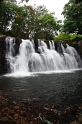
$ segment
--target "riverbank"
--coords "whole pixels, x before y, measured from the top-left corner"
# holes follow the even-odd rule
[[[8,93],[2,93],[4,94],[0,94],[0,124],[81,124],[82,122],[82,105],[74,104],[76,105],[70,106],[69,106],[61,110],[59,110],[54,106],[56,105],[51,106],[47,104],[43,105],[40,105],[40,102],[36,99],[24,99],[20,101],[13,101],[11,97]]]

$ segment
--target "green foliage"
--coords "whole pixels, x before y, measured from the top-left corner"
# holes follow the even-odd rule
[[[81,35],[74,34],[70,35],[70,41],[78,41],[82,40],[82,35]]]
[[[60,34],[54,38],[54,40],[59,41],[71,42],[76,41],[77,42],[81,40],[82,40],[82,35],[73,34],[65,33],[64,32]]]
[[[12,23],[14,19],[16,11],[18,7],[16,5],[12,5],[11,3],[2,2],[0,5],[0,33],[1,33],[5,34],[8,29],[9,29],[10,23]]]
[[[54,24],[55,23],[54,19],[54,17],[50,14],[46,14],[42,16],[39,18],[39,20],[44,22],[44,25],[48,23],[52,24],[53,23]],[[57,24],[55,24],[55,25],[56,25]]]
[[[21,7],[14,4],[10,2],[1,2],[0,5],[0,34],[10,35],[11,36],[23,38],[26,39],[24,38],[29,38],[30,35],[30,38],[39,39],[53,39],[54,37],[54,36],[61,27],[61,20],[56,20],[53,15],[52,13],[48,14],[48,11],[45,6],[39,6],[36,8],[31,7],[33,6],[23,6]]]
[[[26,14],[23,7],[19,7],[17,11],[16,12],[14,20],[11,27],[11,30],[13,34],[13,36],[20,37],[21,38],[25,36],[25,31],[24,33],[25,29],[24,23],[25,24],[24,18],[26,17]],[[24,27],[23,27],[23,26],[24,26]]]
[[[61,21],[57,21],[52,14],[48,14],[48,13],[44,15],[39,18],[38,20],[41,24],[41,29],[44,31],[42,31],[44,35],[43,34],[43,39],[48,39],[46,40],[53,39],[55,34],[57,34],[57,32],[60,28],[61,26],[60,22],[61,24]]]
[[[63,27],[63,31],[66,32],[73,33],[82,34],[82,27],[81,29],[82,25],[82,1],[80,0],[69,0],[69,1],[64,7],[64,9],[62,13],[63,14],[65,18]]]
[[[18,0],[0,0],[0,2],[16,2]],[[25,0],[27,2],[30,0]],[[20,1],[23,2],[23,0]]]
[[[65,41],[69,41],[70,39],[70,35],[67,33],[62,33],[55,37],[55,40],[60,41],[60,40]]]
[[[37,17],[38,18],[48,13],[48,10],[47,9],[44,5],[40,6],[42,5],[38,6],[35,8],[35,12]]]

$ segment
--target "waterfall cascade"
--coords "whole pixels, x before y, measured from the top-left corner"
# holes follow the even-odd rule
[[[65,49],[64,46],[61,44],[60,43],[57,49],[58,50],[55,50],[55,46],[53,41],[49,41],[49,48],[51,49],[48,49],[47,44],[43,41],[38,40],[38,50],[39,51],[35,52],[35,46],[34,41],[26,40],[22,40],[22,44],[21,42],[19,49],[19,53],[15,56],[15,49],[16,47],[15,40],[16,39],[8,37],[10,38],[6,38],[6,59],[8,64],[10,68],[10,72],[37,72],[50,71],[65,70],[72,69],[76,69],[80,67],[82,67],[82,62],[80,58],[80,57],[75,49],[67,44]]]

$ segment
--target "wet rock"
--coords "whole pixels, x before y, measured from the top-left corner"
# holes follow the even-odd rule
[[[14,116],[15,114],[14,110],[9,110],[9,112],[8,112],[10,116]]]
[[[17,110],[21,107],[18,106],[14,106],[14,109]]]
[[[8,119],[13,121],[13,118],[10,116],[8,116]]]
[[[20,115],[24,117],[27,115],[26,111],[21,111]]]
[[[18,117],[20,115],[15,113],[14,116],[14,117]]]
[[[79,124],[82,124],[82,113],[80,116],[79,114],[78,120]]]
[[[4,101],[2,104],[4,105],[2,106],[6,106],[4,107],[8,106],[8,101]]]
[[[0,120],[0,124],[6,124],[8,122],[8,118],[6,117],[2,117]]]
[[[80,105],[76,104],[72,106],[68,106],[65,108],[61,110],[59,109],[54,105],[55,106],[50,106],[49,104],[41,105],[37,103],[36,105],[36,100],[33,101],[32,104],[27,104],[20,101],[16,101],[16,103],[10,102],[7,96],[8,95],[3,95],[0,103],[1,107],[0,108],[0,124],[31,124],[29,123],[38,124],[42,124],[42,123],[46,124],[50,123],[51,124],[51,123],[56,124],[82,124],[82,105]],[[3,105],[3,104],[7,102],[8,100],[8,102],[7,106]]]
[[[75,121],[71,121],[73,122],[70,122],[70,124],[79,124],[79,123]]]
[[[2,104],[0,104],[0,107],[2,107]]]
[[[20,109],[23,111],[26,111],[26,107],[22,106]]]
[[[19,118],[19,114],[14,114],[14,119],[18,119]]]

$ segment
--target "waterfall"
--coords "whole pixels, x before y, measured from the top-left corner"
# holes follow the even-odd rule
[[[50,50],[55,49],[54,41],[52,40],[53,41],[49,41]]]
[[[15,38],[8,37],[4,40],[6,40],[6,56],[5,56],[7,61],[8,71],[11,72],[13,71],[13,69],[14,57],[13,57],[15,54],[15,44],[16,46],[15,42]]]
[[[38,40],[38,50],[39,51],[35,52],[35,46],[34,41],[26,40],[22,39],[22,41],[19,48],[19,52],[16,56],[15,53],[15,47],[16,45],[15,40],[16,39],[8,37],[10,38],[6,38],[6,58],[7,62],[10,67],[10,72],[35,72],[52,71],[62,70],[75,69],[79,69],[77,68],[82,67],[82,62],[79,55],[76,50],[72,47],[68,45],[67,46],[66,48],[61,44],[58,45],[58,50],[55,50],[55,46],[53,41],[49,41],[50,49],[48,49],[47,45],[44,41]]]

